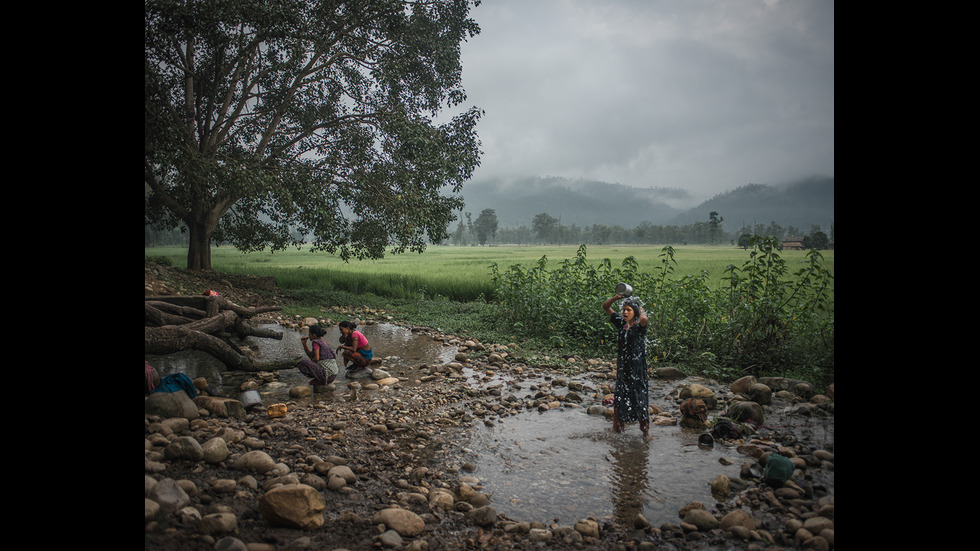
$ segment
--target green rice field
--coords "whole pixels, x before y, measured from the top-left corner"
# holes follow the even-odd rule
[[[212,248],[212,267],[218,272],[250,274],[275,277],[279,287],[285,289],[321,289],[374,294],[398,299],[432,297],[443,297],[460,301],[468,301],[490,296],[492,292],[490,264],[496,263],[500,272],[515,264],[534,265],[544,256],[551,268],[576,257],[578,246],[430,246],[425,252],[390,255],[383,259],[345,262],[336,256],[324,253],[311,253],[307,248],[273,252],[242,253],[230,246]],[[732,246],[674,246],[674,279],[707,272],[710,287],[724,285],[725,268],[730,265],[741,267],[750,257],[750,251]],[[586,252],[589,263],[599,263],[608,258],[614,267],[618,267],[626,257],[634,257],[643,271],[659,270],[663,246],[587,246]],[[177,267],[186,267],[186,249],[181,247],[145,247],[145,257],[166,257]],[[779,254],[786,260],[791,272],[804,262],[806,251],[783,251]],[[825,268],[834,273],[834,251],[820,251]]]

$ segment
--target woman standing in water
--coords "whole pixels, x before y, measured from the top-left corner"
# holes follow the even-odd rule
[[[613,408],[613,432],[622,432],[625,423],[639,421],[640,428],[645,438],[649,440],[649,393],[647,367],[645,353],[648,318],[636,298],[626,298],[621,305],[621,313],[616,313],[612,308],[613,302],[625,298],[617,293],[603,304],[603,309],[610,317],[610,322],[618,329],[617,362],[617,376]]]

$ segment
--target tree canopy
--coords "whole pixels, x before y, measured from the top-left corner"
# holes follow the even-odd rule
[[[145,0],[145,222],[161,228],[185,227],[189,233],[188,269],[210,269],[211,242],[230,242],[243,251],[286,248],[309,239],[312,250],[338,253],[344,258],[381,258],[390,245],[394,252],[418,251],[447,237],[447,228],[462,207],[461,187],[479,164],[481,152],[475,125],[483,113],[474,106],[438,121],[443,113],[461,106],[467,97],[461,83],[460,43],[480,32],[468,12],[480,0]]]

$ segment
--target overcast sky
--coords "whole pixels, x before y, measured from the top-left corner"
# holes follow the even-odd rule
[[[462,45],[463,84],[469,98],[464,106],[476,105],[486,111],[477,128],[485,155],[472,183],[499,177],[554,176],[594,179],[639,187],[682,187],[701,200],[748,183],[779,184],[808,176],[834,176],[834,6],[832,0],[485,0],[470,12],[482,32]]]

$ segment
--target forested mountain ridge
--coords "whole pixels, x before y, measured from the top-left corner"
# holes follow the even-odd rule
[[[691,200],[686,190],[674,188],[638,188],[612,183],[579,179],[532,177],[508,184],[483,182],[464,186],[465,213],[470,213],[474,219],[485,209],[494,209],[499,225],[503,227],[530,226],[535,215],[545,213],[560,219],[563,225],[591,226],[595,224],[614,225],[631,228],[645,222],[655,225],[685,225],[709,220],[709,212],[717,212],[724,220],[725,227],[731,232],[745,225],[776,223],[808,230],[814,224],[827,229],[834,220],[834,178],[812,178],[781,185],[748,184],[717,195],[695,207],[686,209],[673,206]]]

